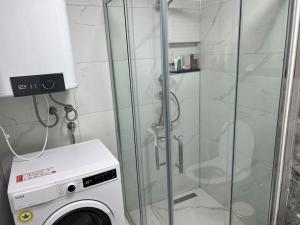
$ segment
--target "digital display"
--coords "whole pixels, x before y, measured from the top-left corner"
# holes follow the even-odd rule
[[[111,180],[117,178],[117,173],[116,169],[112,169],[114,170],[111,170],[98,174],[85,178],[83,178],[83,187],[85,188],[98,184]]]
[[[14,95],[16,97],[35,95],[42,94],[57,92],[65,91],[65,87],[64,78],[62,73],[56,73],[54,74],[47,74],[39,75],[27,76],[11,77],[10,79]]]

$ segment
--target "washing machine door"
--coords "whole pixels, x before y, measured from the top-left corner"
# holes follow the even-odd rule
[[[61,208],[54,213],[45,221],[44,225],[116,225],[114,219],[113,215],[111,211],[108,207],[101,203],[96,201],[88,200],[83,200],[81,201],[73,202]]]

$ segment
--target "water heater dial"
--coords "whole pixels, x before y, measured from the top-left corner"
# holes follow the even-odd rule
[[[51,79],[45,81],[43,81],[45,82],[41,84],[44,89],[49,90],[53,89],[55,86],[55,81]]]

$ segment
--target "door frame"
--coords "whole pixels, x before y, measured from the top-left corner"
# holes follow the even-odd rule
[[[146,217],[145,200],[145,196],[143,188],[143,170],[141,165],[142,159],[140,152],[139,153],[140,139],[138,138],[139,126],[137,121],[139,113],[136,107],[137,99],[134,92],[134,84],[132,68],[131,40],[129,29],[128,2],[127,0],[121,0],[122,4],[124,16],[125,24],[126,37],[128,64],[129,80],[130,84],[131,100],[131,108],[133,120],[133,126],[135,155],[136,159],[135,161],[137,174],[137,180],[139,205],[140,217],[140,221],[141,225],[147,225]],[[122,176],[124,177],[123,155],[121,145],[120,129],[120,125],[118,105],[117,97],[116,82],[114,74],[114,68],[112,50],[111,38],[110,33],[108,4],[114,0],[103,0],[103,6],[105,26],[107,46],[108,55],[111,81],[113,100],[114,110],[114,114],[116,130],[118,154]],[[134,225],[134,222],[125,206],[125,214],[130,223]],[[126,201],[124,180],[122,179],[123,199],[126,206]]]
[[[281,91],[281,95],[276,136],[275,151],[272,179],[272,185],[270,207],[269,218],[268,225],[281,225],[285,219],[286,206],[288,198],[288,192],[286,184],[289,184],[289,179],[285,177],[290,173],[290,168],[289,164],[292,156],[293,143],[294,129],[289,129],[293,127],[294,120],[290,119],[293,101],[293,91],[300,91],[298,90],[293,90],[297,85],[294,83],[296,76],[298,80],[300,75],[295,76],[298,41],[300,30],[299,32],[300,18],[300,0],[289,0],[288,24],[287,28],[285,52],[283,73]],[[300,104],[298,100],[296,104]]]

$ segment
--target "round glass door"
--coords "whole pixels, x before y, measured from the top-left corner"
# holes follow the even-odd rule
[[[56,222],[52,225],[112,225],[111,221],[108,215],[102,211],[98,209],[92,208],[82,208],[73,211],[67,214],[61,218]]]
[[[91,200],[80,200],[82,201],[73,202],[61,208],[56,211],[47,219],[43,225],[116,225],[112,211],[105,205],[100,202]]]

